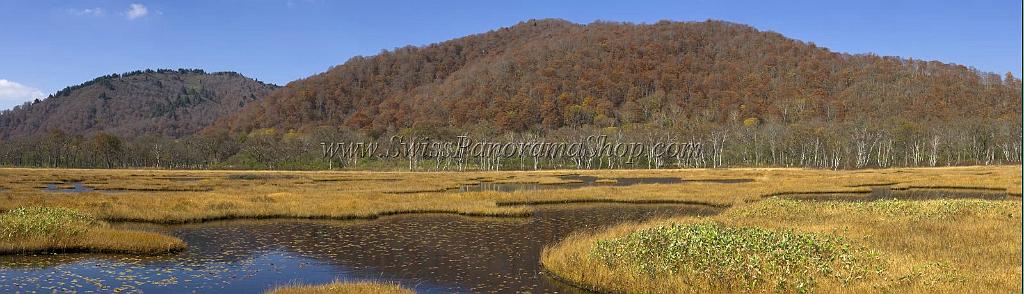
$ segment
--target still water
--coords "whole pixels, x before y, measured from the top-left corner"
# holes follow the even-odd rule
[[[150,257],[114,255],[71,254],[43,256],[0,256],[0,292],[127,291],[153,293],[182,293],[261,292],[279,285],[299,283],[324,283],[336,280],[371,280],[396,282],[422,293],[477,292],[573,292],[577,291],[542,274],[538,261],[542,248],[562,239],[572,232],[597,229],[619,223],[665,217],[691,215],[711,215],[721,210],[709,207],[685,205],[647,205],[588,204],[576,205],[539,206],[530,218],[477,218],[437,214],[395,216],[365,221],[286,220],[243,220],[181,225],[120,224],[131,228],[161,232],[182,238],[191,246],[187,251],[173,255]]]

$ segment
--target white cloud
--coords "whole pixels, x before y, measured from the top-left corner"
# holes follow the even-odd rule
[[[130,20],[141,18],[147,16],[149,12],[147,7],[141,4],[134,3],[129,5],[129,9],[125,13],[126,18]]]
[[[31,101],[34,99],[43,99],[46,95],[38,89],[23,85],[22,84],[4,79],[0,79],[0,109],[8,109],[27,101]]]
[[[95,8],[73,9],[69,9],[68,12],[73,15],[82,16],[103,16],[105,12],[102,8]]]

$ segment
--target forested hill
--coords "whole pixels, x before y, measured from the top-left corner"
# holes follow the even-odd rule
[[[277,87],[254,80],[233,72],[207,73],[201,70],[183,69],[179,70],[148,70],[103,76],[76,86],[68,87],[42,100],[37,100],[0,113],[0,140],[59,132],[72,136],[88,136],[95,133],[102,132],[124,137],[138,137],[144,135],[177,138],[189,136],[206,127],[216,119],[237,111],[249,103],[257,101]]]
[[[542,132],[569,126],[619,127],[629,125],[667,127],[698,124],[726,125],[743,123],[805,125],[857,122],[866,125],[895,126],[908,123],[924,125],[957,121],[1019,121],[1021,110],[1021,80],[1015,77],[981,72],[964,66],[931,61],[839,53],[776,33],[760,31],[749,26],[718,21],[694,22],[663,22],[647,25],[600,22],[582,25],[560,20],[532,20],[509,27],[426,46],[400,48],[369,57],[356,57],[321,74],[295,81],[211,127],[212,131],[248,132],[261,128],[304,131],[319,126],[345,126],[373,136],[409,129],[456,129],[488,127],[495,132]]]
[[[400,48],[368,57],[356,57],[327,71],[277,88],[231,73],[206,74],[200,71],[147,71],[105,77],[64,90],[45,100],[0,114],[0,165],[66,167],[263,168],[275,169],[392,168],[395,161],[324,158],[324,142],[388,142],[392,134],[408,138],[450,140],[464,133],[477,140],[575,142],[588,135],[605,135],[617,142],[650,142],[664,140],[691,143],[697,148],[674,157],[651,155],[628,166],[608,158],[566,158],[535,161],[534,168],[582,168],[699,167],[777,166],[835,169],[1006,164],[1021,163],[1021,80],[1012,76],[981,72],[963,65],[863,54],[836,53],[813,44],[728,22],[662,22],[646,25],[600,22],[584,25],[558,20],[533,20],[510,27],[425,46]],[[473,164],[470,169],[514,169],[499,158],[458,161]],[[403,168],[423,170],[414,155]],[[455,169],[436,156],[434,169]]]

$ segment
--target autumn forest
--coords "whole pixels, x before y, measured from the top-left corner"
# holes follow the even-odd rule
[[[1012,75],[983,72],[961,65],[896,57],[842,53],[740,24],[718,21],[641,24],[598,22],[583,25],[560,20],[531,20],[509,27],[425,46],[397,48],[372,56],[354,58],[328,71],[278,87],[232,73],[208,73],[198,70],[150,70],[102,77],[0,114],[0,166],[129,168],[133,167],[188,168],[324,169],[328,168],[444,170],[453,168],[422,157],[422,163],[329,160],[322,158],[320,142],[385,141],[392,136],[449,140],[461,135],[501,141],[546,140],[573,141],[591,135],[606,135],[617,141],[666,140],[698,144],[701,150],[683,155],[625,163],[608,160],[550,160],[529,168],[649,168],[777,166],[846,169],[882,167],[1017,164],[1021,163],[1021,79]],[[481,159],[474,162],[474,169],[521,169],[521,164]]]

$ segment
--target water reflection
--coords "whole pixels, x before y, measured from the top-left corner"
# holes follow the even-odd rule
[[[71,187],[66,189],[58,187],[58,185],[53,183],[49,183],[42,191],[49,192],[60,192],[77,193],[81,193],[94,191],[94,189],[90,187],[85,186],[82,182],[73,182]]]
[[[682,215],[708,215],[720,211],[711,207],[679,205],[636,205],[590,204],[539,207],[532,217],[520,219],[472,218],[448,215],[412,215],[388,217],[372,221],[324,221],[302,220],[234,221],[172,226],[129,224],[122,225],[179,236],[191,245],[188,251],[174,256],[138,257],[87,255],[67,255],[24,257],[0,257],[0,292],[35,290],[41,291],[136,290],[171,293],[192,292],[259,292],[276,285],[292,283],[323,283],[338,279],[394,281],[427,293],[472,292],[573,292],[573,289],[552,280],[540,273],[539,254],[544,245],[554,243],[575,231],[596,229],[623,222]]]

